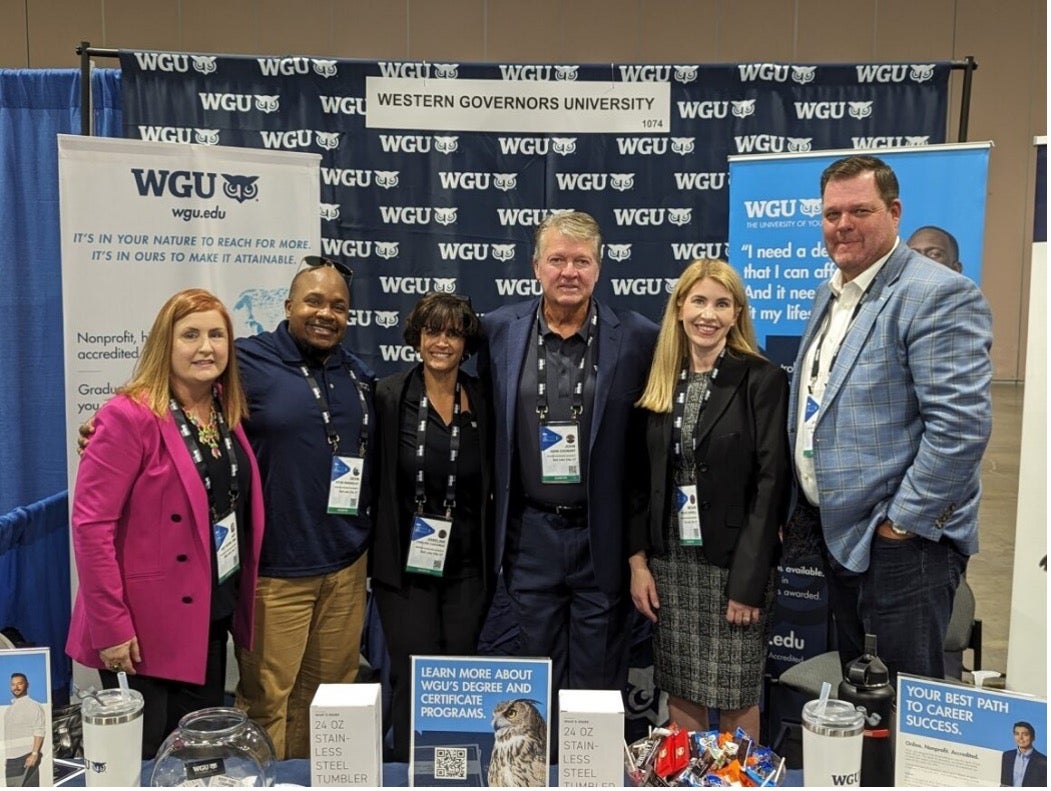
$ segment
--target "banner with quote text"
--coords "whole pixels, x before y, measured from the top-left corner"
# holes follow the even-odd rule
[[[224,302],[233,317],[235,334],[241,336],[273,329],[284,317],[283,305],[289,283],[304,255],[318,252],[320,244],[317,211],[319,156],[311,154],[58,135],[67,435],[76,436],[76,427],[89,418],[131,376],[148,331],[160,307],[173,293],[192,286],[209,289]],[[75,480],[77,458],[71,442],[67,463],[70,483]]]
[[[937,238],[941,247],[952,251],[950,265],[981,284],[986,190],[990,142],[895,149],[829,151],[783,155],[730,157],[729,261],[743,275],[758,342],[769,358],[790,371],[818,286],[836,271],[823,242],[820,184],[821,172],[833,162],[847,155],[871,154],[885,161],[897,174],[903,208],[899,229],[901,241],[933,257],[929,237]]]

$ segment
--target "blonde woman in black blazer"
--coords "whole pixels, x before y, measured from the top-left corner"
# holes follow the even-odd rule
[[[684,270],[665,310],[653,364],[639,406],[649,410],[647,430],[650,505],[647,517],[633,521],[629,539],[632,597],[637,609],[653,622],[656,684],[669,693],[669,711],[673,720],[688,730],[707,730],[711,708],[719,711],[719,729],[732,732],[738,726],[759,738],[759,700],[766,654],[766,622],[772,598],[772,573],[779,551],[778,531],[786,510],[791,474],[785,426],[788,384],[784,371],[758,354],[743,284],[731,266],[718,260],[697,260]]]
[[[370,556],[372,585],[390,656],[394,761],[407,762],[410,755],[411,655],[474,655],[492,592],[491,426],[489,405],[478,379],[460,371],[460,362],[481,343],[480,324],[467,299],[453,294],[431,293],[421,298],[407,319],[404,338],[420,354],[422,362],[410,370],[378,381],[375,398],[379,439],[377,455],[378,493],[375,508],[375,532]],[[409,550],[418,515],[430,526],[451,520],[442,568],[438,571],[430,554],[425,564]],[[416,459],[421,441],[424,447],[423,464]],[[452,492],[449,488],[449,474],[455,474]],[[417,487],[417,476],[422,472],[422,485]]]

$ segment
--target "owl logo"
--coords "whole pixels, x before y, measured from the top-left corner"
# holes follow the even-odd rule
[[[800,211],[804,216],[813,217],[820,215],[822,210],[821,199],[817,198],[805,198],[799,200]]]
[[[311,62],[314,73],[324,78],[329,78],[337,75],[337,65],[335,60],[317,59],[312,59]]]
[[[575,136],[571,138],[551,137],[552,149],[558,154],[563,156],[575,153],[577,144]]]
[[[873,101],[848,101],[848,114],[855,119],[863,119],[871,116],[873,111],[872,109]]]
[[[340,204],[336,203],[320,203],[320,216],[322,220],[331,221],[338,220],[340,216]]]
[[[253,199],[257,197],[259,189],[257,184],[258,176],[250,176],[226,174],[222,174],[224,181],[223,188],[223,192],[226,196],[235,200],[240,203]]]
[[[376,255],[383,259],[389,260],[397,257],[399,252],[399,242],[376,242],[375,247]]]
[[[515,243],[499,244],[495,243],[491,245],[491,254],[494,259],[498,261],[507,261],[512,260],[515,254]]]
[[[493,182],[495,187],[503,191],[508,191],[516,189],[517,185],[517,173],[493,173]]]
[[[807,84],[813,82],[816,76],[816,66],[798,66],[792,65],[791,69],[793,81],[800,84]]]
[[[377,310],[374,313],[377,325],[381,327],[388,328],[397,326],[399,319],[399,314],[397,311]]]
[[[450,79],[454,79],[458,77],[458,64],[434,64],[434,76],[437,78]]]
[[[695,139],[691,137],[673,137],[671,140],[671,148],[673,152],[684,156],[692,153],[695,149]]]
[[[731,100],[731,111],[733,116],[741,119],[754,115],[756,107],[756,98],[744,100]]]
[[[194,70],[202,74],[211,74],[217,71],[216,56],[191,55],[191,60]]]
[[[626,191],[634,188],[635,173],[610,173],[610,184],[612,188],[618,191]]]
[[[194,132],[195,143],[203,145],[217,145],[220,141],[220,134],[218,129],[195,129]]]
[[[455,293],[456,289],[456,278],[434,278],[432,283],[434,291],[442,293],[451,294]]]
[[[916,82],[924,82],[933,78],[935,69],[935,64],[913,64],[910,69],[910,78]]]
[[[339,142],[340,132],[332,132],[316,131],[316,136],[317,144],[322,148],[328,150],[336,150],[339,146]]]
[[[542,787],[547,785],[548,777],[547,725],[537,708],[538,701],[523,699],[501,701],[493,709],[494,744],[488,769],[487,782],[489,787]]]
[[[696,80],[698,72],[698,65],[674,65],[674,79],[680,83],[687,84]]]
[[[437,222],[442,225],[450,225],[456,223],[458,210],[456,207],[436,207],[434,210],[434,217]]]
[[[560,81],[573,81],[577,80],[579,67],[575,65],[556,65],[554,68],[555,80]]]
[[[613,261],[621,262],[630,259],[632,246],[631,243],[625,243],[623,244],[607,244],[605,247],[606,255]]]
[[[441,153],[448,154],[455,153],[458,149],[458,136],[434,136],[434,143],[435,149]]]
[[[382,171],[378,170],[374,171],[375,183],[382,188],[389,189],[399,186],[400,171]]]
[[[255,108],[261,112],[270,113],[278,111],[280,107],[280,95],[255,95]]]
[[[787,150],[791,152],[804,152],[812,150],[812,138],[805,138],[787,137]]]
[[[924,135],[922,136],[905,136],[905,142],[906,146],[924,146],[929,145],[929,136]]]
[[[669,294],[673,293],[678,282],[679,278],[664,278],[664,287],[665,293]]]
[[[690,223],[692,219],[692,208],[668,208],[668,219],[673,225],[680,226],[684,226]]]

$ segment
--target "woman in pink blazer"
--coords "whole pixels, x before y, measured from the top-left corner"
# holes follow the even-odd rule
[[[117,686],[117,671],[129,673],[129,684],[145,696],[143,758],[151,758],[184,713],[224,703],[227,632],[232,632],[237,643],[249,648],[253,632],[253,602],[264,519],[259,471],[240,423],[248,412],[232,348],[232,324],[225,306],[207,290],[190,289],[173,295],[161,309],[145,342],[133,379],[101,408],[94,422],[94,433],[81,459],[73,499],[73,543],[79,582],[66,651],[76,661],[99,670],[105,687]]]

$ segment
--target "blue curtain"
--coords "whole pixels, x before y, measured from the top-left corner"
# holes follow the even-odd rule
[[[66,432],[64,415],[63,334],[59,216],[57,134],[80,132],[80,73],[76,70],[0,70],[0,247],[0,432],[0,614],[0,627],[15,626],[29,642],[52,649],[52,685],[57,691],[68,685],[71,672],[64,651],[70,608],[66,449],[73,440]],[[120,73],[117,69],[96,70],[92,77],[95,135],[122,137]],[[83,200],[105,199],[85,193]]]

